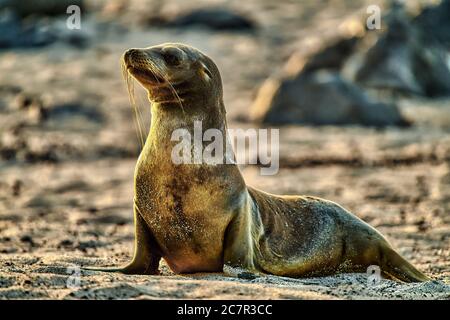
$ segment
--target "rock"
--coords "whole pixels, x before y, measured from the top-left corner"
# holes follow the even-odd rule
[[[395,5],[386,19],[387,23],[387,30],[381,34],[377,42],[366,53],[361,66],[357,69],[355,78],[358,83],[367,88],[382,90],[388,90],[392,92],[433,97],[450,95],[450,70],[447,60],[447,52],[438,43],[431,41],[427,33],[413,24],[412,18],[407,14],[401,5]]]
[[[69,239],[64,239],[60,241],[58,245],[58,248],[63,247],[69,247],[73,246],[73,241]]]
[[[293,78],[270,79],[262,86],[252,107],[252,119],[259,122],[274,124],[302,124],[325,125],[336,125],[357,124],[380,127],[407,124],[395,106],[376,102],[372,100],[357,86],[343,79],[338,73],[323,70],[312,73],[300,74]]]
[[[78,242],[75,247],[75,248],[86,253],[87,249],[95,249],[98,247],[102,246],[104,244],[91,240],[87,240],[89,241],[78,241]]]
[[[83,11],[84,7],[83,5],[84,1],[82,0],[18,0],[2,0],[0,3],[0,10],[5,8],[9,8],[15,11],[18,15],[23,17],[31,15],[51,16],[58,15],[65,15],[67,8],[71,5],[78,5]]]
[[[83,47],[87,45],[89,37],[93,31],[86,27],[81,30],[71,30],[67,28],[65,17],[55,18],[48,18],[44,16],[36,15],[22,17],[12,5],[3,10],[0,5],[0,48],[13,48],[18,47],[22,48],[39,47],[49,45],[57,41],[64,42],[75,47]]]
[[[425,30],[426,34],[435,38],[439,42],[444,45],[448,49],[450,49],[450,0],[442,0],[440,4],[436,6],[428,6],[416,17],[414,21],[417,25]]]
[[[30,235],[26,234],[22,236],[21,235],[20,241],[25,243],[29,243],[31,245],[35,244],[34,243],[33,239]]]
[[[13,182],[12,189],[12,195],[13,197],[17,197],[20,196],[23,187],[23,183],[22,180],[18,179],[17,179]]]
[[[253,280],[257,278],[257,275],[254,274],[250,272],[240,272],[242,273],[238,273],[237,277],[239,278],[237,279],[249,280]]]
[[[26,110],[29,123],[37,124],[43,121],[47,118],[47,110],[43,103],[41,98],[37,95],[29,94],[23,92],[18,94],[14,101],[14,105],[16,109],[22,110]]]
[[[4,10],[0,12],[0,48],[21,47],[37,47],[47,45],[53,43],[57,38],[56,34],[50,28],[47,21],[42,21],[34,19],[30,19],[22,22],[17,15],[17,14],[10,10]]]
[[[0,159],[7,160],[5,161],[14,160],[16,157],[16,153],[17,153],[15,148],[9,147],[0,146]]]
[[[165,22],[159,20],[159,24],[163,26],[181,28],[179,27],[196,26],[205,27],[214,30],[230,30],[234,31],[241,30],[251,30],[255,28],[255,23],[249,18],[233,10],[222,8],[201,8],[185,13],[180,14],[174,18],[170,18]]]
[[[21,33],[21,29],[20,22],[17,16],[13,11],[9,10],[0,11],[0,48],[4,48],[9,47],[15,44]]]
[[[60,122],[72,120],[76,118],[81,118],[85,121],[88,121],[96,123],[102,123],[104,120],[104,115],[94,106],[84,104],[82,101],[75,101],[59,105],[52,106],[48,112],[48,119]]]
[[[424,232],[428,231],[431,227],[431,224],[424,218],[422,218],[417,222],[414,224],[417,226],[417,230],[420,232]]]
[[[348,38],[343,38],[339,39],[330,45],[326,46],[318,52],[311,56],[307,61],[303,67],[302,70],[303,73],[316,71],[321,69],[336,70],[340,70],[344,64],[347,58],[351,55],[354,50],[360,39],[359,37],[350,37]]]

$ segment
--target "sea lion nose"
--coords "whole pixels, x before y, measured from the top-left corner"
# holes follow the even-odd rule
[[[128,64],[130,63],[137,58],[142,55],[141,52],[141,50],[133,48],[126,50],[124,54],[124,61]]]

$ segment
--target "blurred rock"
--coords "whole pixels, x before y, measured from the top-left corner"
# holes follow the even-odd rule
[[[155,17],[150,19],[150,24],[155,24],[166,27],[174,27],[179,28],[183,27],[196,26],[208,28],[213,30],[248,31],[256,28],[254,21],[240,13],[230,9],[224,8],[202,8],[198,9],[195,9],[189,12],[180,14],[174,17]]]
[[[411,22],[412,18],[407,14],[402,6],[397,4],[391,10],[386,18],[387,28],[385,32],[381,34],[377,42],[366,53],[362,65],[357,69],[355,79],[364,87],[382,90],[388,89],[393,92],[433,97],[450,95],[450,72],[447,53],[437,42],[432,41],[427,33]]]
[[[259,91],[258,95],[251,109],[253,120],[270,124],[302,124],[325,125],[336,125],[357,124],[380,127],[386,126],[403,125],[407,124],[400,114],[396,106],[374,102],[357,86],[345,80],[337,73],[323,70],[305,74],[301,73],[294,77],[283,78],[279,80],[273,78],[266,81]]]
[[[61,122],[73,120],[76,118],[80,118],[87,122],[87,121],[97,123],[103,122],[104,118],[103,114],[94,106],[84,104],[82,101],[75,101],[64,104],[52,106],[49,110],[48,115],[48,119],[54,121]]]
[[[0,12],[0,48],[9,47],[16,42],[19,36],[21,31],[20,22],[16,14],[10,10],[4,10]]]
[[[339,71],[344,64],[347,58],[352,54],[356,47],[360,39],[359,37],[352,37],[346,38],[339,39],[330,45],[326,46],[318,52],[309,58],[303,67],[301,71],[304,73],[310,72],[322,69],[334,70]]]
[[[66,14],[67,7],[71,5],[78,5],[83,11],[84,7],[83,5],[84,1],[82,0],[0,0],[0,10],[5,8],[9,8],[13,10],[17,14],[22,17],[32,15],[51,16],[58,15],[62,15]]]
[[[90,30],[71,30],[67,28],[66,23],[65,16],[58,18],[50,18],[40,14],[38,10],[35,15],[24,15],[15,5],[3,6],[0,3],[0,48],[10,48],[19,47],[23,48],[34,47],[40,47],[52,44],[57,41],[65,42],[76,47],[82,47],[87,44]],[[13,3],[20,7],[22,2],[18,1]],[[66,12],[64,8],[63,15]]]
[[[433,37],[439,42],[444,45],[448,49],[450,49],[450,0],[442,0],[440,4],[436,6],[429,6],[424,9],[419,16],[416,16],[415,23],[426,31],[427,35],[431,35]]]
[[[35,244],[31,235],[27,234],[24,235],[20,237],[20,241],[23,242],[27,243],[33,246]]]
[[[48,112],[42,101],[40,97],[36,95],[29,94],[22,92],[16,96],[14,103],[14,107],[20,110],[27,110],[27,117],[28,123],[37,124],[47,119]]]
[[[20,196],[21,192],[23,188],[23,181],[19,179],[17,179],[13,182],[12,189],[12,195],[13,197],[17,197]]]

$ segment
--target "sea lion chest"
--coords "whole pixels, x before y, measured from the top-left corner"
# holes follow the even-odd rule
[[[140,213],[160,246],[163,256],[173,270],[177,272],[213,271],[222,270],[223,241],[226,228],[233,216],[233,209],[229,202],[228,192],[231,188],[230,183],[217,174],[215,166],[187,164],[175,165],[168,159],[162,160],[156,155],[147,155],[138,161],[135,174],[135,201]]]

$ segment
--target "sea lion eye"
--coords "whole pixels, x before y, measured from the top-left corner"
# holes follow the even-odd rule
[[[167,64],[172,65],[176,65],[180,64],[180,59],[177,57],[171,54],[163,54],[163,58]]]
[[[181,65],[183,53],[180,49],[173,47],[169,47],[167,48],[163,48],[161,52],[162,57],[167,64],[173,66]]]

